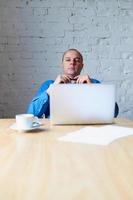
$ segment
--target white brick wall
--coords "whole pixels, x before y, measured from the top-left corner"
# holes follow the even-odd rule
[[[43,81],[49,79],[54,79],[60,71],[59,65],[61,60],[62,53],[69,48],[76,48],[80,50],[84,57],[85,69],[84,67],[83,73],[87,73],[92,77],[96,78],[103,82],[112,83],[116,83],[117,93],[117,101],[120,108],[120,112],[119,116],[133,119],[133,45],[133,27],[132,23],[133,13],[133,0],[94,0],[39,0],[1,0],[0,3],[0,92],[0,117],[14,117],[16,113],[22,113],[26,111],[26,108],[29,102],[36,90]]]

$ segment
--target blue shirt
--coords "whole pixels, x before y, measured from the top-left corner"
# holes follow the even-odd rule
[[[49,96],[46,91],[49,87],[50,85],[54,83],[54,81],[52,80],[48,80],[46,81],[42,84],[38,90],[30,103],[28,108],[27,113],[34,114],[36,116],[40,118],[45,114],[45,116],[47,119],[50,115],[50,109]],[[117,117],[119,110],[117,103],[115,105],[115,110],[114,117]],[[101,83],[97,80],[95,79],[90,79],[91,81],[91,83]],[[82,107],[82,102],[81,105]]]

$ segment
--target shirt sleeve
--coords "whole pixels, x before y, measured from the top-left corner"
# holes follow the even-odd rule
[[[35,116],[39,117],[39,118],[43,116],[44,113],[47,118],[49,115],[49,96],[46,91],[49,88],[50,84],[51,84],[55,81],[50,80],[45,82],[44,82],[38,90],[30,103],[28,107],[27,112],[28,113],[34,114]]]

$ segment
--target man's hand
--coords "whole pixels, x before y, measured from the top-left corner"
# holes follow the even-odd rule
[[[75,77],[74,76],[74,80],[77,81],[75,82],[80,84],[81,83],[87,83],[87,84],[91,83],[90,79],[88,75],[79,75]]]
[[[79,75],[73,78],[73,79],[66,75],[58,75],[54,83],[54,84],[67,83],[87,83],[87,84],[91,83],[90,79],[88,75]]]
[[[71,78],[69,76],[65,75],[58,75],[54,83],[55,84],[66,83],[70,83],[71,82]]]

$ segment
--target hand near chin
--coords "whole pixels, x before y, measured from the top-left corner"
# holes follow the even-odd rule
[[[78,84],[83,83],[87,83],[87,84],[91,83],[90,79],[88,75],[79,75],[75,77],[74,76],[74,80],[76,80],[76,83],[80,83]]]
[[[71,81],[71,78],[69,76],[62,74],[64,75],[58,75],[54,83],[55,84],[68,83],[72,82]]]
[[[58,75],[54,83],[54,84],[69,83],[79,83],[77,84],[83,83],[87,83],[87,84],[91,83],[90,79],[88,75],[79,75],[74,77],[73,79],[71,78],[67,75],[63,75],[65,74],[61,75]]]

